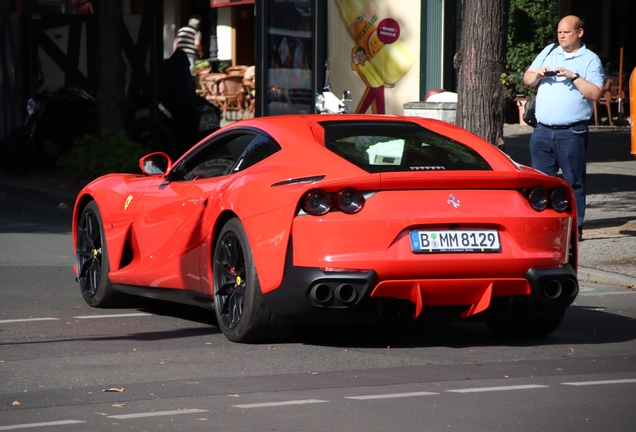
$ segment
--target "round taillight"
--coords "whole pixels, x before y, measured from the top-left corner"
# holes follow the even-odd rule
[[[527,198],[533,209],[537,211],[542,211],[546,209],[548,205],[548,194],[546,189],[542,186],[538,186],[531,189],[527,196]]]
[[[570,203],[568,197],[567,190],[561,187],[557,187],[551,192],[550,197],[550,203],[554,210],[558,212],[562,212],[568,209]]]
[[[361,193],[355,189],[351,188],[347,188],[337,192],[333,198],[334,206],[338,209],[345,213],[349,214],[353,214],[359,212],[362,208],[365,202],[365,199]]]
[[[331,201],[327,193],[322,190],[319,189],[308,192],[303,200],[302,205],[303,210],[307,213],[313,215],[323,215],[329,212],[331,208]]]

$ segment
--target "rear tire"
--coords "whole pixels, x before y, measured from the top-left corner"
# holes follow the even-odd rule
[[[519,318],[488,321],[484,324],[497,336],[518,338],[525,338],[545,336],[555,331],[561,323],[565,313],[565,309],[558,309],[560,310],[545,312],[531,312]]]
[[[264,301],[252,255],[245,230],[238,219],[234,218],[228,221],[222,229],[219,236],[214,253],[213,264],[214,296],[215,308],[218,324],[222,332],[230,341],[260,343],[286,339],[290,334],[293,327],[290,322],[278,318],[270,313]]]
[[[93,200],[85,207],[78,224],[76,236],[76,261],[80,291],[86,303],[93,307],[121,307],[128,306],[133,297],[114,290],[108,276],[110,269],[106,242],[102,220],[97,204]]]

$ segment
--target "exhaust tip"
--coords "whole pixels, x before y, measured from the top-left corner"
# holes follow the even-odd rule
[[[333,293],[331,289],[328,285],[323,283],[320,283],[313,286],[310,291],[309,295],[312,300],[321,304],[327,303],[332,299]]]
[[[337,286],[335,290],[335,294],[337,299],[344,304],[348,304],[352,303],[356,300],[357,296],[357,292],[352,285],[347,283],[344,283]]]
[[[554,300],[560,297],[563,291],[561,283],[557,280],[550,280],[545,284],[544,289],[544,293],[545,297],[551,300]]]
[[[577,281],[573,279],[567,279],[562,283],[563,295],[568,298],[569,298],[573,297],[577,295],[579,290]]]

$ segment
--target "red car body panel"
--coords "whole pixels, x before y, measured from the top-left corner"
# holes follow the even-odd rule
[[[263,294],[277,291],[283,280],[291,241],[294,266],[322,269],[326,271],[374,271],[378,277],[370,298],[404,298],[414,303],[417,317],[425,305],[467,305],[463,318],[486,310],[493,296],[530,295],[530,284],[525,276],[529,268],[558,269],[569,263],[576,270],[575,209],[571,189],[564,181],[518,165],[495,147],[458,127],[435,120],[396,116],[347,115],[349,121],[407,121],[444,135],[475,149],[492,167],[492,171],[441,171],[369,173],[325,148],[322,121],[343,121],[343,116],[315,116],[271,117],[237,122],[215,133],[212,137],[234,130],[259,130],[274,138],[282,149],[244,171],[205,180],[171,181],[165,176],[125,175],[112,174],[96,180],[83,189],[77,199],[73,220],[74,234],[83,208],[90,199],[97,203],[102,216],[110,260],[109,278],[114,284],[195,291],[213,297],[212,259],[215,233],[225,214],[237,215],[246,230]],[[433,253],[413,253],[409,240],[409,230],[446,229],[450,226],[456,229],[491,229],[499,232],[501,247],[500,252]],[[362,211],[355,214],[332,212],[320,217],[298,213],[300,198],[308,191],[318,188],[334,191],[350,186],[369,195]],[[566,212],[534,211],[521,191],[537,185],[566,188],[572,205]],[[321,178],[313,181],[286,181],[300,178]],[[456,205],[449,202],[451,194]]]

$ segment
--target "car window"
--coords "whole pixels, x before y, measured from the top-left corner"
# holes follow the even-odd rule
[[[280,147],[272,140],[268,137],[261,135],[256,136],[241,156],[233,171],[236,172],[244,170],[265,159],[280,150]]]
[[[369,172],[414,171],[471,170],[491,170],[490,165],[474,150],[454,140],[424,128],[414,123],[357,121],[349,122],[340,121],[336,122],[320,122],[325,130],[325,144],[328,149]]]
[[[248,133],[234,134],[221,138],[217,137],[207,144],[203,144],[201,149],[177,166],[175,170],[175,175],[177,179],[184,180],[193,180],[204,179],[222,176],[230,174],[243,153],[256,136],[254,132]]]

